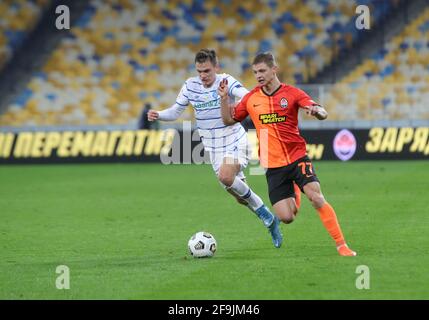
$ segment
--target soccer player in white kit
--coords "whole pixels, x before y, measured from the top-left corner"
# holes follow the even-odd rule
[[[249,159],[247,149],[247,133],[241,124],[237,123],[231,126],[224,126],[221,115],[220,98],[217,92],[220,80],[227,79],[230,84],[228,93],[232,103],[236,98],[241,99],[249,92],[240,82],[228,74],[217,74],[219,66],[215,50],[203,49],[195,55],[195,65],[199,76],[187,79],[182,87],[174,105],[167,109],[161,111],[149,110],[148,115],[148,121],[160,120],[175,121],[187,107],[189,103],[193,106],[198,130],[206,152],[209,153],[212,166],[220,182],[225,188],[230,193],[236,198],[238,202],[245,205],[261,219],[270,232],[274,246],[280,248],[283,238],[279,228],[279,220],[264,204],[261,198],[250,189],[246,182],[243,170],[247,165]]]

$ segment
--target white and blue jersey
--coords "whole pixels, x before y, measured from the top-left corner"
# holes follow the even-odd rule
[[[236,98],[240,99],[245,96],[248,92],[238,80],[227,74],[218,74],[213,85],[209,88],[205,88],[202,83],[199,77],[194,77],[187,80],[183,86],[175,103],[186,106],[190,103],[193,107],[195,114],[196,124],[201,138],[206,151],[213,152],[223,152],[236,148],[238,141],[247,134],[241,124],[237,123],[231,126],[224,125],[221,115],[221,102],[220,97],[217,93],[217,89],[221,80],[225,78],[228,80],[230,101],[234,102]]]
[[[176,120],[189,104],[193,105],[198,131],[205,149],[209,154],[213,169],[217,175],[226,157],[236,159],[241,167],[241,171],[236,175],[240,179],[246,178],[242,170],[247,166],[250,155],[250,150],[248,145],[246,132],[240,122],[230,126],[224,125],[221,114],[221,100],[217,93],[218,86],[221,80],[226,78],[228,81],[230,103],[242,98],[249,92],[243,85],[229,74],[217,74],[216,79],[210,88],[205,88],[198,76],[187,79],[182,87],[174,105],[165,110],[159,111],[159,120],[169,121]]]
[[[173,120],[179,116],[186,108],[190,104],[192,105],[195,113],[196,122],[199,133],[206,151],[225,153],[237,149],[241,138],[246,140],[246,133],[242,125],[239,123],[229,126],[224,125],[221,115],[221,101],[217,91],[220,81],[226,78],[228,81],[229,91],[228,93],[232,104],[237,99],[243,98],[249,91],[242,86],[240,82],[228,74],[217,74],[215,81],[210,88],[205,88],[199,77],[194,77],[187,79],[182,87],[174,105],[169,109],[159,112],[159,120]]]

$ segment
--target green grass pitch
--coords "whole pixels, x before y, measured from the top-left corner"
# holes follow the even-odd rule
[[[344,233],[351,247],[359,253],[357,257],[338,257],[333,242],[306,198],[303,203],[295,223],[281,226],[286,241],[280,250],[274,248],[267,230],[252,213],[240,205],[219,186],[209,165],[111,164],[0,166],[0,299],[429,299],[429,218],[428,199],[429,163],[425,161],[394,161],[390,162],[315,162],[315,169],[322,183],[322,190],[336,211]],[[211,232],[218,241],[218,250],[212,259],[194,259],[187,253],[187,242],[193,233],[204,230]],[[55,287],[57,265],[67,265],[70,270],[70,290],[60,290]],[[361,265],[369,266],[370,289],[356,289],[356,268]],[[265,176],[248,176],[249,185],[268,203]]]

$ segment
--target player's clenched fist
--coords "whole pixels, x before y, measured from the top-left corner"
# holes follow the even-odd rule
[[[223,78],[219,84],[218,91],[219,96],[222,98],[226,97],[228,94],[228,81],[226,78],[224,80]]]
[[[159,113],[157,111],[153,110],[149,110],[147,116],[148,116],[148,120],[150,121],[154,121],[158,119],[159,117]]]

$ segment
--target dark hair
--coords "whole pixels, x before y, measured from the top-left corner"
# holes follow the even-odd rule
[[[257,65],[255,64],[263,63],[267,64],[270,68],[277,65],[274,55],[270,52],[263,52],[265,53],[261,53],[257,54],[253,61],[252,65]]]
[[[209,60],[215,67],[218,63],[218,61],[215,50],[211,49],[202,49],[196,54],[195,59],[195,63],[203,63]]]

